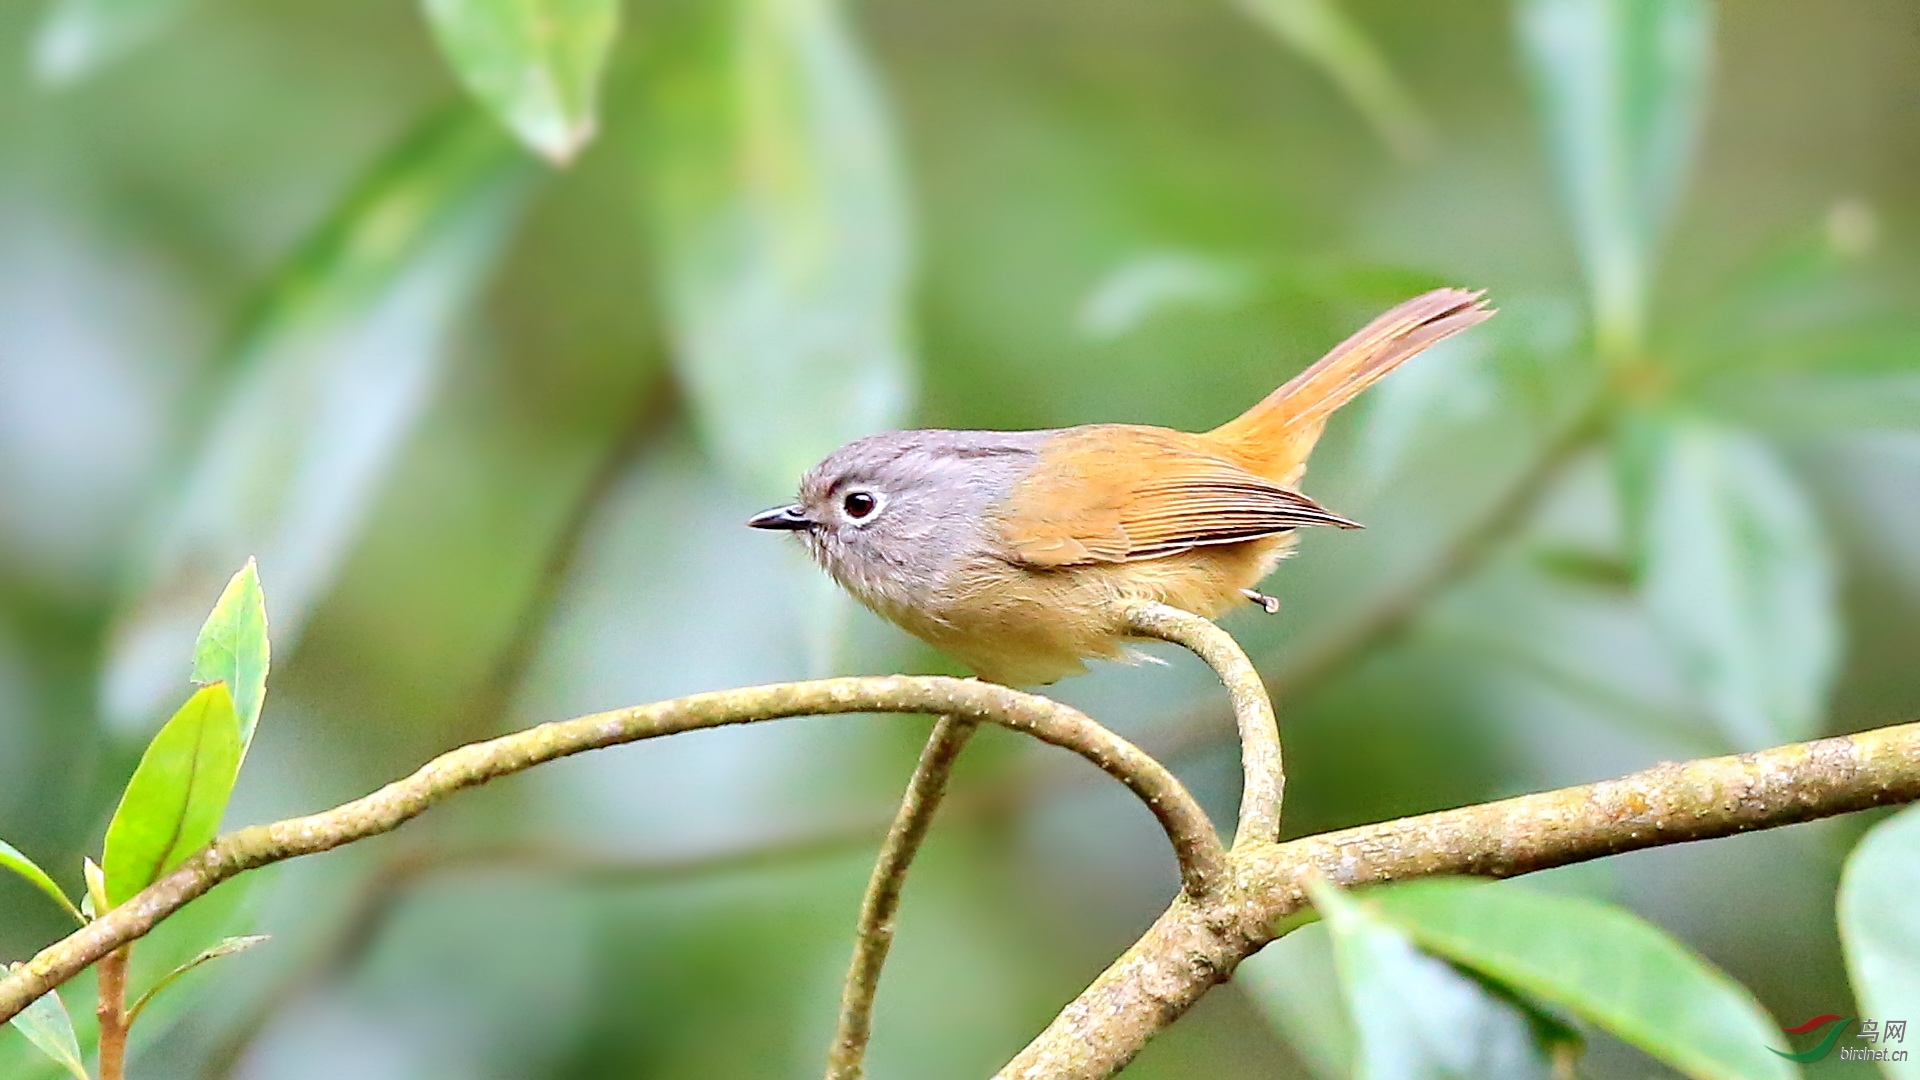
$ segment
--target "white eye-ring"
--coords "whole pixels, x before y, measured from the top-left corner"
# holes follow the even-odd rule
[[[853,489],[841,496],[840,507],[847,520],[857,525],[869,523],[876,517],[881,507],[881,498],[877,493],[864,489]]]

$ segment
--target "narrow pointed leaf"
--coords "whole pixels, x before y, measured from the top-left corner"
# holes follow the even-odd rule
[[[44,85],[64,85],[78,82],[154,37],[187,10],[193,0],[57,0],[47,10],[35,32],[31,50],[35,75]]]
[[[1838,921],[1852,983],[1863,1017],[1884,1021],[1889,1019],[1920,1023],[1920,906],[1914,899],[1920,892],[1920,808],[1909,808],[1875,826],[1859,843],[1847,860],[1838,897]],[[1888,1080],[1920,1080],[1920,1053],[1909,1053],[1904,1061],[1880,1063]],[[1907,1038],[1920,1037],[1919,1029]]]
[[[1680,416],[1642,431],[1645,480],[1627,491],[1644,490],[1645,506],[1628,514],[1642,521],[1640,542],[1641,588],[1654,623],[1671,650],[1681,674],[1733,746],[1743,751],[1817,735],[1840,655],[1837,569],[1812,503],[1766,445],[1744,433]]]
[[[1380,918],[1404,930],[1422,948],[1535,999],[1563,1009],[1627,1041],[1694,1080],[1788,1080],[1799,1073],[1769,1048],[1786,1045],[1783,1035],[1749,992],[1665,933],[1623,909],[1582,898],[1459,879],[1433,879],[1368,891],[1363,900]]]
[[[226,685],[217,683],[198,690],[148,745],[108,828],[102,864],[107,902],[117,907],[215,838],[237,775],[241,753],[238,722]]]
[[[205,1006],[209,996],[218,997],[223,984],[231,985],[228,975],[191,977],[171,983],[164,993],[144,993],[214,944],[251,931],[258,923],[257,899],[272,892],[279,868],[263,868],[227,881],[168,917],[134,949],[128,971],[129,1000],[146,999],[139,1016],[136,1040],[148,1046],[164,1037],[170,1029]]]
[[[247,935],[226,938],[173,969],[163,976],[128,1009],[128,1025],[132,1024],[149,1002],[161,991],[184,975],[205,963],[241,952],[270,940],[268,935]]]
[[[0,840],[0,866],[13,871],[50,897],[82,923],[86,920],[74,903],[43,869],[16,848]]]
[[[1603,350],[1629,354],[1642,344],[1657,252],[1695,151],[1705,107],[1712,56],[1712,12],[1706,0],[1520,0],[1517,10],[1521,51],[1532,80],[1550,156],[1569,211],[1578,252],[1585,266]]]
[[[908,407],[911,377],[906,328],[910,241],[903,186],[891,126],[870,62],[860,50],[837,0],[684,0],[670,5],[649,66],[654,104],[646,164],[677,368],[688,390],[699,430],[716,460],[760,499],[790,495],[798,475],[842,442],[899,424]]]
[[[288,648],[333,582],[385,477],[443,377],[455,328],[492,265],[539,170],[494,124],[465,111],[431,124],[384,161],[283,271],[225,369],[231,374],[201,433],[176,499],[166,510],[136,597],[117,619],[102,692],[108,718],[126,728],[144,723],[173,693],[207,601],[250,554],[275,585],[275,646]]]
[[[1356,1035],[1353,1080],[1473,1080],[1495,1076],[1511,1080],[1549,1080],[1551,1064],[1525,1009],[1443,961],[1421,953],[1405,933],[1322,881],[1309,887],[1314,904],[1328,922],[1342,990]]]
[[[218,682],[225,683],[232,694],[240,728],[242,758],[250,743],[264,700],[270,654],[264,598],[255,561],[249,558],[245,566],[231,579],[201,629],[195,647],[192,680],[203,685]]]
[[[8,1021],[39,1050],[79,1080],[90,1080],[71,1018],[57,990],[51,990]]]
[[[1331,78],[1387,144],[1404,157],[1420,155],[1433,141],[1430,125],[1374,43],[1352,19],[1337,0],[1237,0],[1241,9],[1257,22]]]
[[[103,869],[90,857],[83,857],[83,873],[87,891],[84,903],[83,911],[90,919],[102,913],[111,906],[106,899],[106,879]]]
[[[597,97],[606,59],[618,25],[619,0],[424,0],[424,7],[442,51],[466,88],[528,147],[557,164],[569,161],[596,134]]]

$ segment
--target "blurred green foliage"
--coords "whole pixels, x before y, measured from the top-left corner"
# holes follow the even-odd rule
[[[1281,688],[1293,833],[1913,717],[1920,694],[1920,303],[1916,11],[1904,3],[1716,5],[1703,0],[1523,0],[1494,4],[1245,0],[1236,5],[795,0],[483,2],[57,0],[0,8],[0,294],[0,833],[78,896],[78,873],[195,658],[195,628],[245,557],[259,556],[280,664],[228,821],[277,819],[356,796],[457,742],[594,708],[828,670],[943,670],[946,663],[838,600],[796,552],[738,526],[838,440],[895,423],[1027,427],[1115,419],[1204,428],[1235,413],[1383,306],[1437,282],[1489,288],[1502,316],[1396,373],[1329,434],[1306,487],[1369,531],[1311,538],[1274,580],[1284,614],[1228,620]],[[924,726],[876,717],[717,731],[562,763],[452,803],[396,835],[215,890],[136,952],[138,988],[237,929],[270,931],[274,944],[191,976],[136,1028],[136,1076],[791,1077],[819,1070],[874,821],[885,817]],[[1159,836],[1137,807],[1013,738],[986,732],[962,764],[961,796],[911,883],[876,1025],[874,1076],[985,1076],[1134,936],[1174,889]],[[1841,861],[1868,821],[1851,819],[1555,872],[1544,886],[1626,905],[1726,969],[1785,1024],[1822,1012],[1911,1019],[1911,812],[1861,846],[1835,923]],[[1326,928],[1308,927],[1256,959],[1128,1070],[1137,1077],[1343,1076],[1353,1054]],[[1181,656],[1168,668],[1110,668],[1055,689],[1173,764],[1217,814],[1236,801],[1232,738],[1204,669]],[[1435,984],[1493,1033],[1517,1031],[1505,992],[1430,963],[1382,923],[1366,962]],[[28,880],[0,874],[0,957],[23,958],[71,924]],[[1407,618],[1305,675],[1306,660],[1399,597]],[[1662,1066],[1596,1034],[1582,1075],[1640,1078]],[[57,1068],[0,1031],[0,1076]],[[1872,1076],[1871,1065],[1826,1061],[1820,1075]]]

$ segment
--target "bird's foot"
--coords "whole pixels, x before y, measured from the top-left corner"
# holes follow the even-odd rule
[[[1276,597],[1258,592],[1251,589],[1242,589],[1240,593],[1253,603],[1259,606],[1268,614],[1276,614],[1280,611],[1281,605],[1280,600]]]

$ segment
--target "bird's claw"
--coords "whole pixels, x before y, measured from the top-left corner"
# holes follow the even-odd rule
[[[1252,589],[1241,589],[1241,593],[1250,601],[1259,606],[1268,614],[1276,614],[1280,611],[1281,605],[1280,600],[1276,597],[1258,592]]]

